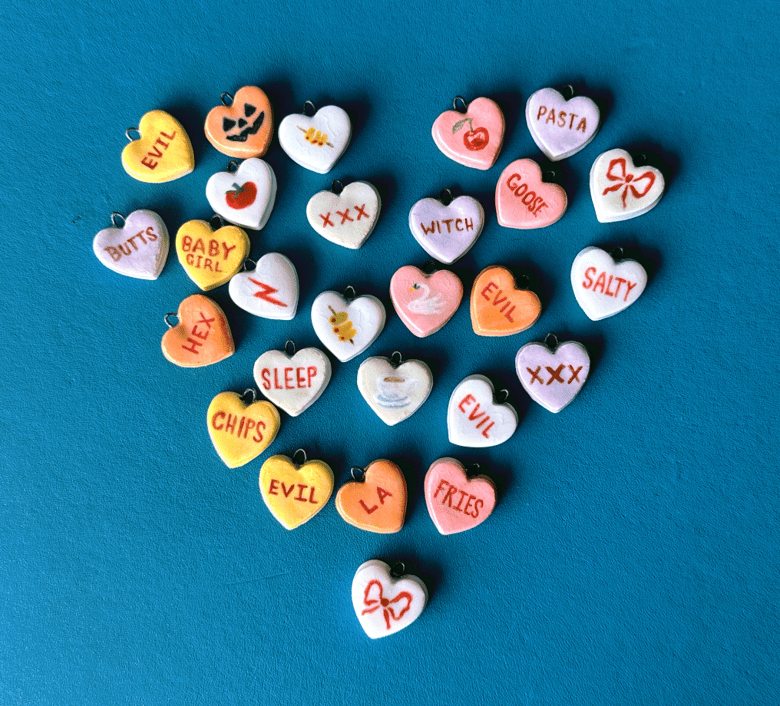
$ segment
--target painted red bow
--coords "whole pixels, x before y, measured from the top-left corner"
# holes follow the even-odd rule
[[[383,593],[383,586],[378,580],[374,579],[367,584],[365,589],[364,600],[364,604],[369,607],[363,610],[361,615],[374,612],[381,607],[386,624],[387,629],[390,630],[390,617],[394,620],[399,620],[411,608],[412,597],[410,593],[405,591],[400,593],[391,600],[384,598]],[[406,605],[396,615],[395,607],[391,604],[406,600]],[[378,588],[376,592],[377,598],[368,597],[374,587]]]
[[[655,181],[655,175],[650,170],[636,177],[632,174],[626,171],[626,159],[621,157],[611,160],[606,175],[608,180],[621,182],[605,188],[602,195],[625,187],[622,196],[623,209],[626,209],[626,198],[629,188],[636,199],[644,197],[652,187]],[[641,192],[634,185],[644,179],[648,179],[647,183]],[[616,173],[612,172],[614,168]]]

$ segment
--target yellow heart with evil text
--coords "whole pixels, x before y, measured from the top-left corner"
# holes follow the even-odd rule
[[[213,398],[207,412],[207,421],[209,434],[217,452],[226,465],[231,468],[242,466],[254,459],[268,447],[277,435],[280,425],[280,414],[272,402],[260,401],[247,405],[236,392],[222,392]]]
[[[126,172],[135,179],[145,182],[160,183],[171,181],[189,174],[194,168],[194,155],[190,139],[181,124],[172,116],[162,110],[153,110],[143,115],[137,129],[140,137],[126,145],[122,153],[122,164]]]
[[[240,270],[249,253],[250,243],[247,233],[241,228],[234,226],[224,226],[214,232],[208,222],[201,220],[192,220],[183,224],[177,232],[175,245],[178,258],[186,273],[202,290],[207,291],[226,283]]]

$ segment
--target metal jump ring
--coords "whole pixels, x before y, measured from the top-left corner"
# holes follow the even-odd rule
[[[564,86],[561,93],[566,101],[571,100],[575,94],[574,87],[570,84],[566,84],[568,85]]]
[[[298,465],[302,465],[306,463],[307,459],[307,455],[304,449],[300,448],[293,453],[292,458],[293,462]],[[296,458],[300,453],[303,457],[303,461],[299,464],[297,463]]]
[[[251,404],[257,401],[257,391],[253,388],[247,388],[241,396],[243,402],[247,396],[251,397]]]
[[[356,296],[356,291],[354,287],[355,286],[349,285],[344,289],[345,298],[350,299],[354,299]]]
[[[506,389],[500,389],[496,395],[496,401],[502,404],[506,402],[509,398],[509,391]]]
[[[119,212],[112,212],[110,218],[112,223],[115,227],[120,228],[124,226],[126,219],[124,215]],[[117,219],[121,219],[122,222],[121,225],[117,222]]]
[[[453,103],[453,109],[464,114],[467,110],[467,104],[464,98],[458,95],[454,98]],[[463,106],[462,111],[458,106],[459,101]]]
[[[440,196],[440,200],[446,207],[450,204],[454,198],[452,192],[449,188],[446,188],[441,191]]]
[[[559,343],[559,339],[557,337],[554,333],[550,332],[545,336],[544,341],[545,345],[552,350],[554,350],[558,347]],[[551,343],[550,341],[551,340],[555,343]]]
[[[297,349],[294,340],[289,339],[285,343],[284,350],[287,355],[291,357],[295,355]]]
[[[366,472],[364,468],[357,466],[353,466],[350,470],[350,474],[353,480],[359,482],[363,482],[365,479]]]
[[[403,362],[403,357],[400,351],[394,351],[391,356],[391,362],[395,368]]]
[[[246,271],[250,271],[250,267],[247,266],[251,264],[251,270],[254,270],[256,267],[256,262],[250,258],[247,257],[244,261],[242,266],[242,270],[246,272]]]
[[[332,193],[339,195],[343,191],[344,187],[343,182],[337,179],[332,182],[331,189]]]
[[[125,134],[129,142],[132,142],[136,140],[136,139],[140,139],[141,135],[140,131],[139,131],[138,127],[129,127],[125,132]],[[133,138],[129,133],[134,132],[138,134],[138,138]]]
[[[218,215],[219,214],[214,214],[209,221],[210,226],[214,227],[215,218],[218,224],[218,228],[221,228],[227,225],[227,223],[222,216]]]
[[[391,567],[390,574],[392,578],[399,578],[405,574],[405,564],[402,562],[397,562]]]
[[[311,101],[305,101],[303,112],[305,116],[311,117],[317,112],[315,104]],[[308,111],[309,107],[312,110],[310,115]]]
[[[223,104],[227,107],[229,107],[233,104],[234,100],[234,96],[231,94],[227,92],[223,92],[221,95],[221,100]],[[227,101],[226,100],[226,96],[229,100],[229,102]]]
[[[227,172],[232,173],[238,169],[239,165],[238,161],[236,160],[230,160],[228,163]]]
[[[173,312],[165,313],[164,320],[166,324],[169,328],[172,328],[176,325],[171,323],[170,324],[169,317],[174,317],[178,319],[177,313]]]

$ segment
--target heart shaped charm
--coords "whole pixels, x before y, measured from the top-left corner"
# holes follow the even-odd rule
[[[255,380],[262,393],[290,416],[297,416],[310,407],[323,393],[331,378],[331,365],[327,356],[317,348],[311,347],[295,352],[295,347],[293,341],[288,341],[288,345],[292,347],[292,355],[280,350],[271,350],[264,353],[256,360],[253,371]]]
[[[159,109],[144,114],[137,128],[130,128],[126,131],[130,144],[126,145],[122,153],[122,164],[126,172],[135,179],[150,183],[161,183],[175,180],[192,172],[194,168],[194,155],[189,138],[181,124],[169,114]],[[130,134],[137,131],[140,139],[131,139]]]
[[[354,610],[362,627],[371,640],[387,636],[406,628],[419,617],[429,599],[426,585],[417,576],[405,575],[398,578],[393,576],[389,565],[379,560],[370,560],[361,565],[358,569],[353,580],[351,593]]]
[[[484,336],[503,336],[515,334],[527,329],[537,321],[541,313],[541,304],[538,297],[534,292],[517,288],[514,277],[510,271],[501,266],[491,266],[481,271],[474,282],[471,293],[470,310],[473,329],[476,334]]]
[[[407,489],[404,476],[399,467],[390,461],[382,459],[373,462],[364,469],[352,468],[352,474],[355,481],[346,483],[337,493],[335,502],[338,512],[347,523],[366,531],[385,534],[398,532],[403,527],[407,502]],[[355,475],[355,470],[362,471],[362,480]]]
[[[98,232],[93,241],[93,251],[103,265],[120,274],[131,277],[150,280],[157,279],[165,264],[169,249],[169,238],[167,228],[159,215],[149,210],[136,210],[126,218],[115,212],[111,217],[115,227],[106,228]]]
[[[462,464],[454,458],[440,458],[431,465],[425,477],[424,490],[427,508],[430,516],[441,535],[447,535],[469,530],[484,522],[492,512],[496,503],[496,492],[494,482],[486,475],[477,475],[469,479]]]
[[[266,460],[260,469],[259,484],[263,499],[273,516],[288,530],[294,529],[309,520],[325,506],[333,490],[334,480],[332,469],[325,462],[318,460],[306,460],[305,452],[301,450],[295,453],[302,453],[303,462],[300,466],[287,456],[275,455]]]
[[[623,149],[614,149],[603,153],[595,160],[590,172],[590,191],[598,221],[603,223],[626,220],[642,215],[655,207],[663,195],[665,184],[661,171],[649,166],[635,167],[630,154]]]
[[[193,220],[185,223],[178,229],[175,245],[178,258],[186,273],[202,290],[207,291],[226,283],[240,270],[249,253],[250,241],[245,231],[235,226],[224,226],[214,231],[205,220]]]
[[[238,306],[252,314],[266,319],[287,320],[293,319],[296,313],[299,294],[299,284],[296,270],[290,259],[279,253],[266,253],[256,264],[254,269],[237,273],[230,279],[229,292],[231,298]]]
[[[263,160],[256,158],[248,158],[234,172],[228,171],[218,172],[211,176],[206,185],[206,197],[213,210],[228,222],[255,230],[261,230],[266,224],[271,214],[275,201],[277,186],[275,175],[271,167]]]
[[[334,181],[332,191],[320,191],[309,200],[306,211],[307,219],[314,230],[324,238],[334,243],[350,249],[357,249],[364,243],[375,227],[381,207],[381,200],[378,192],[369,182],[355,181],[340,189],[341,182]]]
[[[587,379],[590,367],[590,359],[587,351],[580,343],[571,341],[560,344],[554,334],[548,334],[544,344],[532,342],[521,347],[516,356],[515,363],[517,374],[523,387],[533,400],[555,414],[568,405],[579,392]]]
[[[384,306],[376,297],[365,295],[348,300],[335,291],[326,291],[317,296],[312,306],[312,322],[315,332],[324,345],[341,361],[345,362],[360,354],[376,340],[384,327],[386,316]],[[348,288],[348,292],[354,293],[353,288]]]
[[[441,270],[427,275],[414,266],[404,266],[395,272],[390,283],[390,295],[396,311],[403,322],[412,333],[419,337],[425,337],[438,331],[448,322],[455,313],[462,299],[463,289],[460,279],[452,272]]]
[[[563,160],[582,150],[595,136],[599,128],[600,112],[594,101],[584,96],[575,97],[568,100],[553,88],[543,88],[530,96],[526,104],[526,120],[532,137],[542,152],[552,161]]]
[[[502,147],[505,125],[503,113],[494,101],[483,97],[475,99],[467,107],[463,98],[457,96],[453,104],[455,109],[441,114],[433,124],[432,135],[435,143],[443,154],[462,165],[482,170],[486,170],[493,166]],[[459,103],[463,106],[464,112],[458,111]]]
[[[417,360],[409,360],[402,363],[400,353],[394,353],[392,361],[384,357],[371,357],[362,362],[358,370],[357,382],[360,393],[379,418],[388,425],[392,426],[406,419],[416,412],[429,396],[433,383],[431,371],[424,362]]]
[[[227,93],[222,94],[223,105],[215,107],[208,113],[205,123],[205,133],[208,140],[218,151],[229,156],[244,159],[263,156],[269,147],[273,133],[273,111],[269,100],[264,91],[254,86],[246,86],[239,89],[234,97]]]
[[[612,316],[632,305],[644,291],[647,281],[646,270],[635,260],[622,260],[617,262],[605,251],[596,247],[587,247],[575,257],[571,272],[571,282],[577,302],[591,320],[596,321]]]
[[[484,223],[484,210],[477,200],[468,196],[461,196],[446,203],[432,198],[425,198],[415,203],[410,212],[409,219],[410,229],[415,239],[430,256],[443,263],[450,264],[462,257],[474,244],[481,233]],[[442,192],[442,200],[451,199],[451,192],[446,190]]]
[[[460,446],[480,448],[501,444],[512,436],[518,425],[518,417],[513,407],[506,403],[494,403],[494,387],[488,378],[482,375],[476,374],[467,377],[454,389],[448,405],[447,420],[449,442]]]
[[[272,403],[263,401],[255,401],[255,391],[250,389],[246,393],[252,393],[253,403],[246,405],[241,396],[233,392],[223,392],[214,397],[208,408],[207,417],[208,430],[212,441],[219,456],[230,469],[245,465],[263,452],[271,443],[277,435],[280,424],[280,415]]]
[[[558,221],[564,214],[567,208],[567,195],[563,188],[555,184],[543,182],[540,166],[532,159],[520,159],[511,163],[503,171],[496,186],[496,210],[499,224],[506,227],[521,229],[530,229],[547,227]]]
[[[162,337],[162,351],[167,360],[182,367],[200,367],[216,363],[234,354],[235,347],[227,320],[221,308],[213,301],[202,295],[191,295],[181,302],[176,316],[180,322],[174,326],[168,322],[168,317],[175,314],[167,314],[165,319],[170,328]]]
[[[293,114],[285,117],[279,125],[278,134],[281,147],[293,161],[312,171],[323,174],[331,170],[348,146],[351,136],[351,122],[346,112],[337,106],[330,105],[320,109],[310,116],[306,114]],[[308,101],[305,106],[305,110],[310,107],[314,111],[314,105]]]

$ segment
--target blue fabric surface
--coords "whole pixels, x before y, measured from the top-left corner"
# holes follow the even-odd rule
[[[0,21],[0,133],[5,266],[0,507],[0,704],[496,704],[772,704],[780,692],[778,644],[778,323],[777,64],[778,5],[774,2],[517,2],[380,4],[286,2],[35,4],[9,0]],[[301,283],[299,314],[290,323],[257,319],[234,307],[224,286],[211,294],[227,313],[239,348],[229,360],[205,369],[177,369],[160,355],[163,315],[196,290],[172,253],[159,281],[131,280],[100,266],[90,244],[113,212],[149,208],[162,215],[172,235],[184,221],[212,215],[203,193],[208,177],[228,163],[204,139],[203,120],[222,93],[249,83],[265,88],[279,120],[308,101],[345,107],[354,124],[353,142],[332,173],[322,176],[295,165],[274,142],[266,157],[278,179],[277,205],[265,230],[251,234],[253,258],[278,249],[297,265]],[[260,460],[231,471],[218,459],[207,434],[204,414],[214,394],[251,387],[253,360],[292,337],[300,347],[317,344],[308,315],[317,293],[351,285],[388,306],[388,327],[366,355],[340,365],[322,399],[300,417],[284,417],[278,438]],[[473,250],[453,267],[467,290],[482,267],[500,263],[528,272],[543,302],[543,317],[530,331],[489,340],[473,335],[466,301],[442,332],[417,340],[391,310],[387,285],[396,268],[429,260],[408,231],[411,204],[448,187],[480,198],[489,224]],[[407,523],[398,535],[366,534],[342,522],[332,503],[308,524],[288,533],[267,512],[257,488],[261,460],[302,447],[332,465],[340,487],[352,466],[388,457],[402,466],[410,490]],[[514,231],[497,226],[493,201],[496,179],[510,160],[540,156],[524,122],[524,103],[534,89],[571,83],[602,102],[603,128],[588,148],[556,167],[571,204],[563,219],[544,231]],[[371,558],[404,561],[430,588],[430,605],[410,629],[370,642],[355,619],[348,592],[356,567]],[[669,190],[657,208],[638,219],[609,225],[596,222],[586,180],[595,156],[615,146],[647,153],[666,173]],[[495,515],[470,533],[439,536],[426,512],[421,483],[431,461],[446,455],[481,464],[500,489]],[[613,318],[591,323],[577,306],[568,279],[573,256],[588,245],[622,246],[647,267],[651,282],[637,304]],[[512,368],[517,348],[550,332],[586,343],[595,364],[580,397],[556,416],[528,400]],[[445,415],[450,392],[465,375],[480,372],[508,391],[522,423],[508,444],[484,450],[457,449],[447,442]],[[491,97],[504,109],[508,131],[497,165],[484,173],[452,163],[432,144],[430,126],[456,95]],[[180,119],[193,141],[197,169],[182,180],[156,186],[131,180],[119,164],[125,129],[157,107]],[[362,358],[396,351],[428,362],[436,379],[431,397],[413,418],[390,429],[373,414],[357,392],[356,371]],[[318,237],[305,221],[305,203],[334,179],[366,179],[378,186],[384,203],[377,229],[362,249],[350,252]]]

